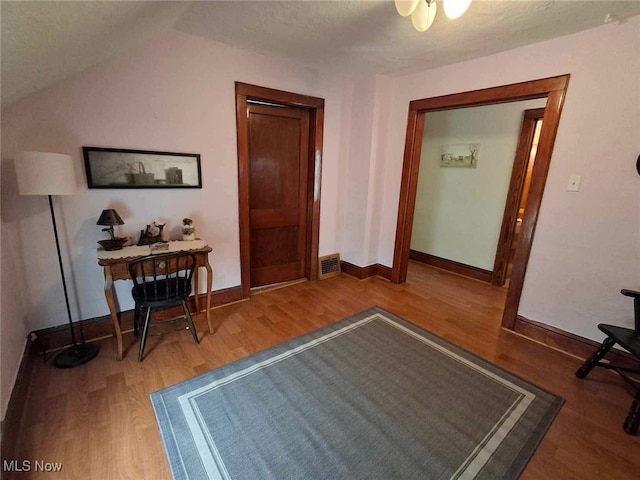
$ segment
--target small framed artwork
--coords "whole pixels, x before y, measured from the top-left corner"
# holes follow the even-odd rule
[[[88,188],[92,189],[105,188],[202,188],[200,154],[118,149],[84,146],[83,151]]]
[[[477,167],[480,144],[476,143],[472,143],[466,144],[443,145],[441,148],[440,167],[469,168],[475,168]]]

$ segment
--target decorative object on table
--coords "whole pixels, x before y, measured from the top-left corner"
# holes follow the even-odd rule
[[[48,195],[49,204],[57,252],[58,261],[64,294],[69,327],[71,334],[72,345],[59,352],[54,359],[54,366],[58,368],[70,368],[85,364],[91,360],[98,354],[99,348],[96,344],[79,343],[76,339],[71,313],[60,247],[53,203],[51,195],[69,195],[77,192],[77,187],[72,157],[68,155],[40,152],[22,152],[16,160],[15,164],[19,195]]]
[[[444,145],[441,148],[440,167],[472,168],[476,168],[478,163],[478,155],[480,144],[476,143],[466,144]]]
[[[406,479],[413,478],[517,479],[565,401],[481,358],[385,310],[374,308],[150,395],[174,478],[295,478]]]
[[[128,240],[126,237],[115,237],[114,226],[119,225],[124,225],[123,221],[115,209],[104,209],[96,223],[98,225],[107,226],[101,230],[109,234],[109,239],[97,241],[104,249],[109,251],[121,249]]]
[[[154,221],[150,224],[147,225],[145,230],[140,230],[140,237],[137,245],[149,245],[163,241],[162,234],[165,224],[159,224]]]
[[[169,247],[169,243],[167,242],[157,242],[152,244],[151,243],[150,248],[151,252],[162,251],[168,251]]]
[[[84,146],[83,150],[88,187],[92,189],[99,188],[202,188],[200,155],[196,154],[105,148]]]
[[[192,219],[188,218],[183,218],[182,223],[183,223],[182,228],[182,237],[183,241],[191,241],[195,240],[195,229]]]

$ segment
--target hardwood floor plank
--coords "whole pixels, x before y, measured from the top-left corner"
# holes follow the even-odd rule
[[[577,380],[573,374],[582,361],[501,329],[500,321],[507,290],[412,262],[406,284],[396,285],[375,276],[362,280],[343,275],[316,282],[303,282],[253,295],[249,300],[215,308],[212,312],[216,333],[210,334],[202,313],[194,318],[201,343],[196,346],[188,330],[150,338],[142,364],[137,362],[139,340],[130,333],[124,335],[125,357],[120,363],[115,360],[114,339],[101,340],[99,356],[87,365],[69,370],[59,370],[37,359],[25,407],[26,421],[18,439],[18,458],[64,463],[62,473],[22,473],[14,478],[73,479],[170,479],[171,475],[149,397],[151,393],[296,337],[376,305],[386,309],[565,399],[565,404],[521,478],[526,480],[541,479],[637,478],[640,470],[640,438],[625,435],[622,424],[632,400],[631,394],[618,377],[607,371],[593,371],[586,380]]]

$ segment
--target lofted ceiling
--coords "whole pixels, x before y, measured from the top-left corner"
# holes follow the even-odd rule
[[[640,1],[596,0],[474,0],[467,12],[457,20],[449,20],[440,7],[433,26],[424,34],[414,30],[409,19],[398,16],[392,0],[326,1],[303,0],[275,1],[36,1],[3,1],[1,5],[1,92],[3,107],[37,91],[127,51],[173,29],[237,47],[287,59],[332,73],[351,77],[376,74],[401,75],[471,59],[577,32],[610,22],[615,24],[640,13]]]

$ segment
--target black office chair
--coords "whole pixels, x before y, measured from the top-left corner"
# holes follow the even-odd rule
[[[148,256],[129,263],[128,267],[131,278],[133,282],[132,295],[135,302],[134,323],[134,334],[137,335],[140,315],[146,309],[145,318],[140,345],[138,362],[142,361],[150,324],[152,310],[160,310],[179,305],[183,307],[186,322],[196,343],[199,343],[195,327],[186,302],[192,290],[192,280],[196,262],[195,256],[187,252],[172,253]]]
[[[608,336],[602,344],[582,366],[577,370],[576,375],[579,379],[584,379],[592,369],[596,366],[614,370],[635,389],[636,394],[623,427],[625,432],[632,435],[636,434],[640,426],[640,380],[632,378],[629,373],[640,374],[640,370],[607,363],[601,361],[616,343],[640,360],[640,292],[623,289],[620,293],[634,299],[635,328],[631,329],[607,324],[599,324],[598,328]]]

